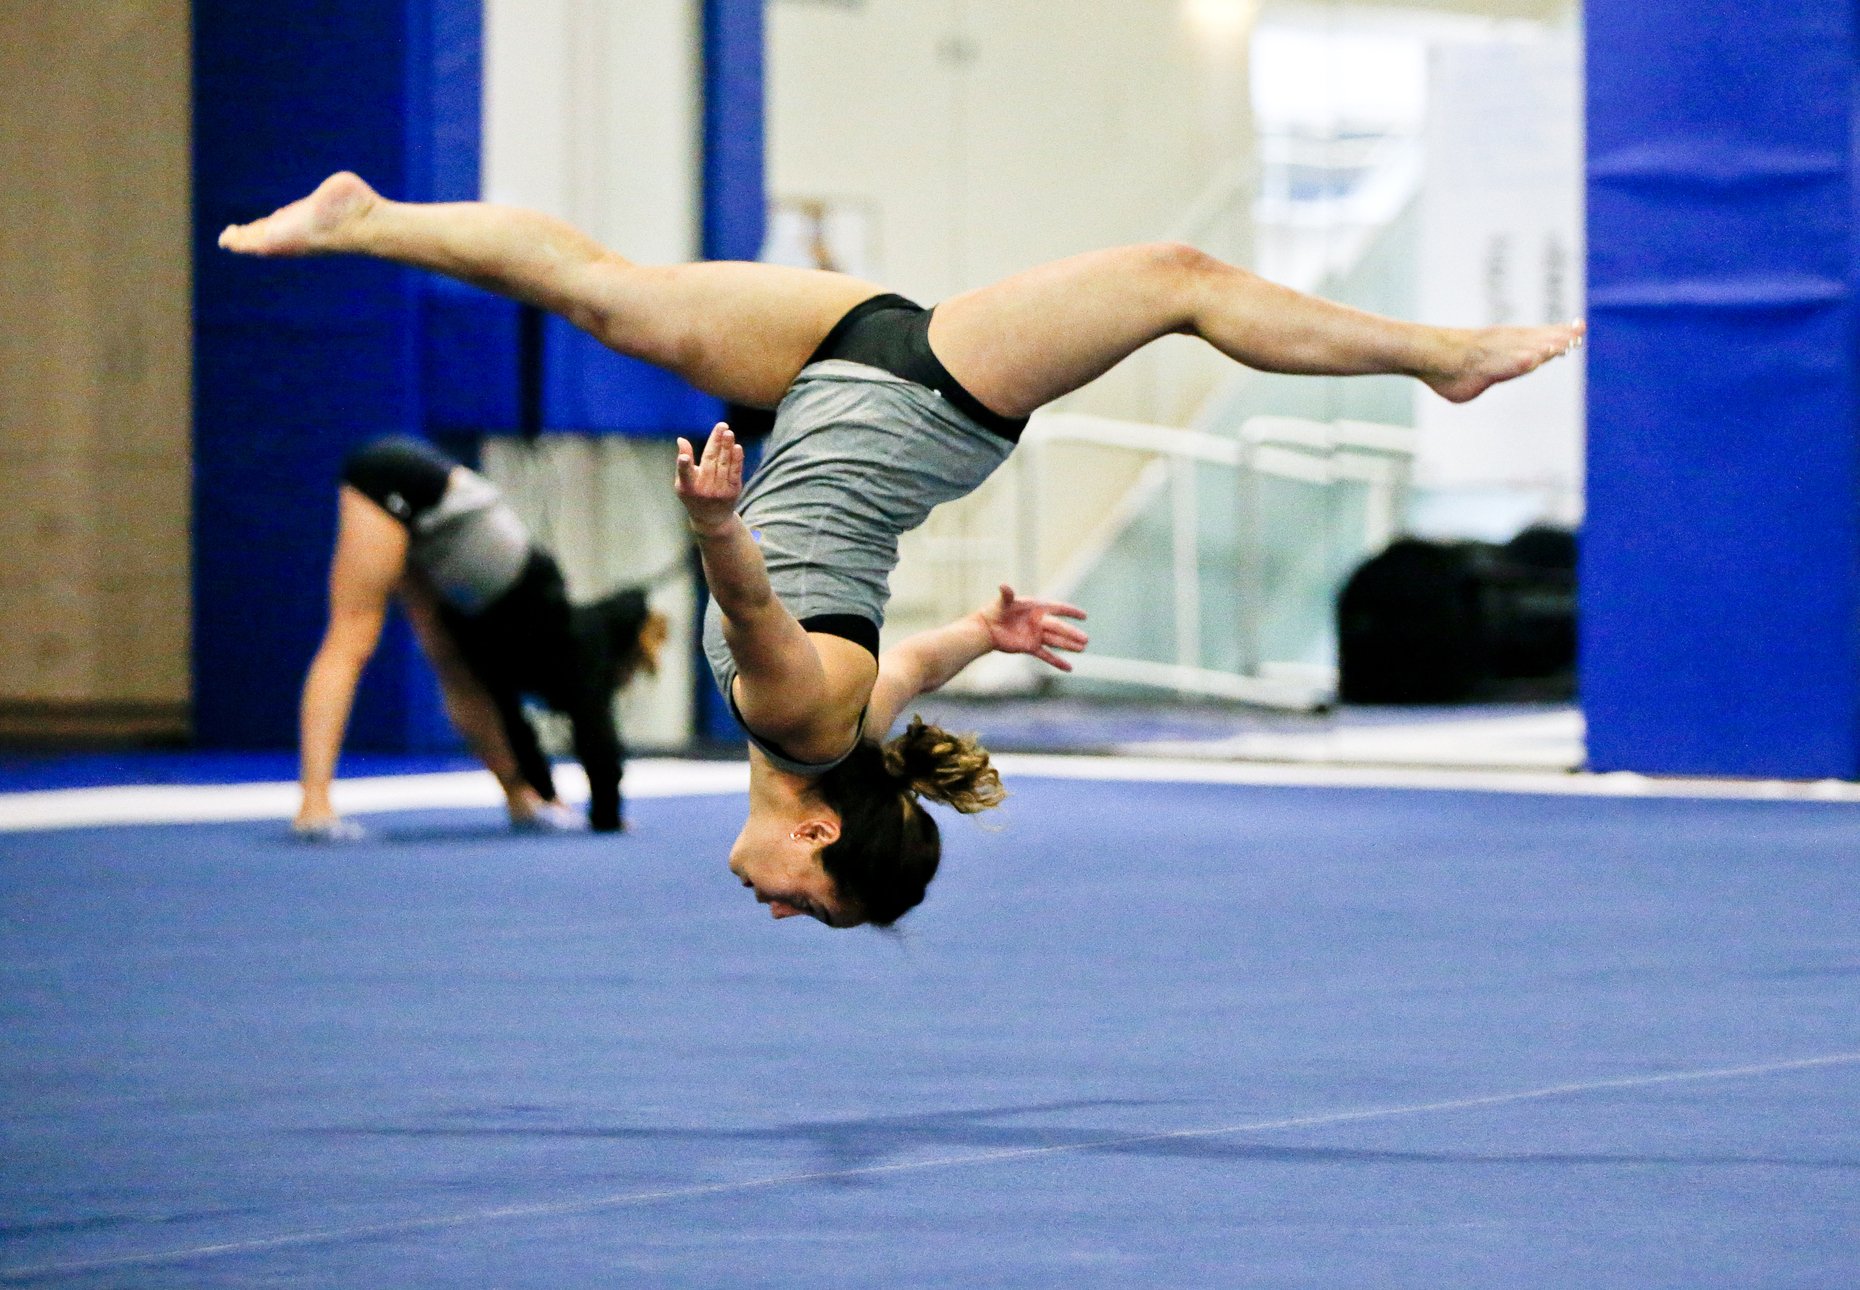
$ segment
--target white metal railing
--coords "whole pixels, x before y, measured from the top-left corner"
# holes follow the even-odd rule
[[[1404,133],[1315,137],[1280,131],[1260,133],[1250,155],[1218,172],[1166,231],[1167,238],[1190,243],[1233,263],[1246,265],[1271,281],[1329,298],[1347,295],[1349,281],[1385,231],[1413,205],[1420,190],[1424,154],[1419,138]],[[1145,413],[1158,422],[1204,425],[1223,391],[1250,378],[1246,371],[1224,373],[1194,346],[1164,344],[1143,359],[1150,366],[1151,402]]]
[[[1196,430],[1052,411],[1035,417],[998,485],[1017,497],[1017,519],[922,535],[916,543],[940,602],[957,603],[976,590],[976,570],[999,567],[1005,538],[1018,585],[1070,599],[1136,522],[1166,500],[1174,655],[1167,660],[1113,657],[1096,647],[1075,661],[1076,675],[1291,709],[1313,709],[1334,699],[1335,668],[1265,657],[1267,578],[1261,551],[1261,481],[1293,480],[1321,487],[1351,483],[1365,487],[1359,552],[1329,551],[1330,532],[1309,538],[1336,558],[1377,550],[1397,533],[1405,510],[1414,432],[1403,427],[1258,416],[1233,426],[1246,403],[1230,396],[1251,374],[1211,372],[1206,355],[1186,343],[1150,354],[1148,415],[1156,422],[1186,421]],[[1378,235],[1413,203],[1421,176],[1419,142],[1406,136],[1312,137],[1268,134],[1253,153],[1214,176],[1167,234],[1300,289],[1327,292],[1356,268]],[[1239,669],[1208,667],[1204,657],[1198,469],[1231,471],[1241,554],[1223,591],[1234,596],[1240,621]],[[1069,444],[1119,448],[1149,455],[1130,485],[1088,525],[1042,526],[1038,500],[1046,470],[1037,461],[1048,448]],[[1033,687],[1044,670],[996,656],[968,669],[964,689],[1017,690]],[[1041,546],[1042,529],[1065,556],[1056,573]]]
[[[1046,413],[1033,418],[1017,451],[1018,520],[1013,564],[1021,586],[1038,586],[1048,598],[1072,599],[1088,575],[1138,518],[1166,500],[1170,540],[1169,576],[1174,650],[1171,660],[1118,656],[1096,649],[1074,658],[1074,675],[1291,710],[1314,710],[1335,701],[1335,669],[1262,657],[1262,628],[1267,592],[1260,552],[1262,513],[1258,492],[1263,480],[1291,480],[1325,488],[1348,482],[1365,486],[1366,499],[1354,555],[1377,551],[1398,533],[1416,435],[1412,429],[1358,422],[1321,422],[1281,417],[1255,417],[1244,424],[1237,438],[1078,414]],[[1048,453],[1080,445],[1116,448],[1150,455],[1135,482],[1059,569],[1042,583],[1041,514]],[[1203,657],[1201,516],[1195,471],[1206,466],[1231,472],[1240,547],[1224,591],[1236,598],[1241,633],[1239,670],[1208,667]],[[1000,687],[1014,668],[1024,683],[1032,671],[1023,659],[1000,659],[991,682]]]

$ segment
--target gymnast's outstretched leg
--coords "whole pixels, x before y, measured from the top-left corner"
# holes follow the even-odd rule
[[[1269,372],[1320,375],[1401,374],[1420,379],[1450,401],[1468,401],[1496,382],[1522,375],[1579,343],[1584,325],[1456,329],[1397,321],[1319,299],[1273,283],[1186,245],[1162,243],[1096,251],[1037,267],[992,285],[951,298],[937,307],[928,335],[932,348],[959,383],[997,414],[1018,418],[1083,385],[1153,340],[1169,334],[1194,334],[1246,366]]]
[[[561,220],[533,211],[478,202],[425,204],[388,201],[354,174],[332,175],[311,194],[252,224],[226,228],[218,242],[229,251],[258,255],[361,254],[442,273],[559,314],[618,352],[658,365],[726,401],[773,408],[828,331],[852,306],[882,292],[875,284],[832,272],[741,262],[648,266],[631,263]]]
[[[1197,335],[1239,362],[1265,371],[1320,375],[1403,374],[1422,380],[1451,401],[1466,401],[1497,382],[1522,375],[1580,341],[1581,324],[1518,328],[1454,329],[1397,321],[1321,300],[1272,283],[1185,245],[1165,243],[1096,251],[1038,267],[942,303],[930,327],[931,346],[960,383],[996,413],[1019,417],[1087,383],[1145,344],[1174,332]],[[557,313],[621,353],[651,362],[728,401],[773,407],[827,332],[851,307],[881,292],[877,285],[836,273],[739,262],[645,267],[628,261],[553,216],[483,203],[414,204],[389,201],[345,171],[267,218],[222,232],[221,246],[256,255],[362,254],[443,273]]]

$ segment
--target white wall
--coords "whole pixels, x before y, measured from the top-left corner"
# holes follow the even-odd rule
[[[777,200],[821,199],[856,205],[871,211],[871,276],[925,304],[1066,254],[1171,235],[1211,179],[1250,149],[1244,26],[1250,7],[1214,2],[1243,21],[1237,29],[1208,26],[1209,0],[884,0],[832,4],[809,0],[777,0],[769,6],[770,186]],[[1108,414],[1145,415],[1153,409],[1156,376],[1139,361],[1068,403]]]
[[[486,199],[539,209],[561,216],[628,257],[656,263],[694,259],[699,249],[701,88],[700,18],[697,0],[487,0],[485,15],[485,75],[483,193]]]
[[[1432,52],[1417,289],[1421,320],[1461,326],[1563,322],[1583,314],[1584,255],[1581,65],[1574,32],[1539,29],[1536,34],[1440,44]],[[1496,387],[1471,404],[1455,405],[1417,394],[1416,423],[1422,434],[1416,482],[1433,490],[1504,489],[1536,509],[1536,517],[1573,523],[1581,514],[1583,455],[1583,371],[1579,352],[1520,381]]]
[[[561,216],[629,258],[653,264],[696,259],[701,239],[701,50],[698,0],[488,0],[485,19],[484,197]],[[498,441],[488,446],[483,465],[563,566],[572,598],[585,601],[679,565],[684,541],[682,514],[670,487],[674,449],[667,442],[551,434],[534,446]],[[632,683],[621,702],[622,729],[635,746],[677,746],[690,736],[694,585],[681,572],[653,589],[652,604],[673,621],[661,676]]]

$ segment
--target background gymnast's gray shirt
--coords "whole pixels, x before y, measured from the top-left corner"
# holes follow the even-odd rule
[[[439,502],[414,517],[410,524],[410,561],[425,573],[445,600],[464,613],[475,614],[512,587],[520,577],[529,558],[532,543],[526,527],[492,484],[466,467],[454,467]]]
[[[981,426],[933,390],[870,366],[829,359],[804,368],[782,400],[765,456],[736,508],[758,540],[774,591],[797,620],[823,614],[855,614],[882,626],[900,535],[920,525],[935,506],[973,491],[1007,458],[1014,444]],[[722,636],[721,617],[713,600],[704,624],[704,647],[719,689],[728,697],[737,670]]]

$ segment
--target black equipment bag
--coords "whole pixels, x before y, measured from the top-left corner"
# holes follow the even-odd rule
[[[1415,704],[1507,700],[1565,700],[1573,698],[1576,645],[1576,537],[1571,531],[1547,527],[1529,528],[1504,545],[1400,539],[1360,566],[1347,581],[1338,601],[1340,699],[1348,704]]]

